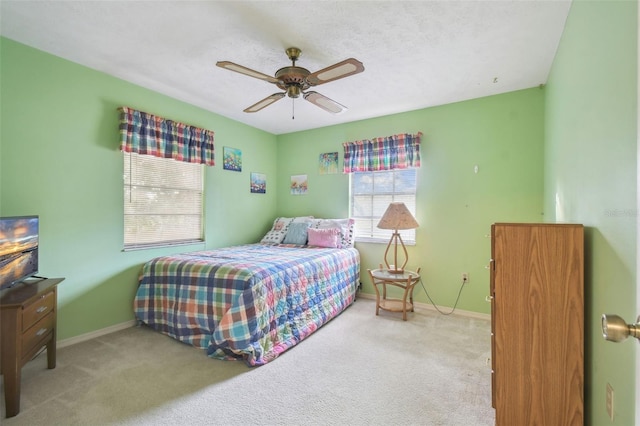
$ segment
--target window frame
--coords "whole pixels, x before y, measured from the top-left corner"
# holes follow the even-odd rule
[[[381,197],[390,198],[389,202],[396,201],[404,201],[411,213],[416,217],[418,173],[416,168],[405,168],[401,169],[397,169],[377,171],[353,172],[349,174],[349,207],[350,215],[356,222],[354,237],[354,242],[387,244],[393,232],[392,230],[384,230],[374,231],[376,225],[386,210],[386,206],[375,215],[375,203],[373,200],[376,196]],[[372,200],[371,204],[370,215],[360,216],[356,215],[356,209],[354,205],[355,199],[358,196],[366,195],[366,193],[360,193],[356,194],[354,188],[354,180],[357,175],[372,175],[372,185],[375,185],[373,175],[382,173],[392,174],[393,190],[376,192],[375,187],[372,187],[371,196]],[[405,173],[408,171],[413,171],[413,187],[412,191],[400,191],[396,190],[396,174],[401,173]],[[400,230],[399,232],[405,245],[416,245],[416,229],[409,230]],[[365,236],[362,227],[357,225],[363,221],[368,221],[370,231]],[[409,202],[402,200],[398,200],[397,197],[401,197],[406,198],[408,195],[413,199]]]

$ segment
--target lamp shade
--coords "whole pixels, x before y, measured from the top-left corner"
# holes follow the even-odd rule
[[[404,203],[400,202],[391,202],[378,224],[377,227],[381,229],[401,230],[417,228],[419,225]]]

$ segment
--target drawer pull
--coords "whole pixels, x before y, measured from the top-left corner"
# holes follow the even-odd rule
[[[43,328],[39,330],[38,331],[36,334],[38,336],[40,336],[47,332],[47,328]]]
[[[43,306],[39,307],[36,311],[36,313],[41,313],[47,310],[47,307],[46,306]]]

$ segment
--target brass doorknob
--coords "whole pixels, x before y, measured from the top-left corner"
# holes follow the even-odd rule
[[[602,328],[603,336],[606,340],[616,342],[621,342],[630,336],[640,340],[640,317],[638,317],[636,324],[627,324],[625,320],[618,315],[608,314],[602,314]]]

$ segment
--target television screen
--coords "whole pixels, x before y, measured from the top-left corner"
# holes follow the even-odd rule
[[[23,216],[19,217],[4,217],[0,218],[0,289],[8,288],[38,272],[39,220],[39,216]]]

